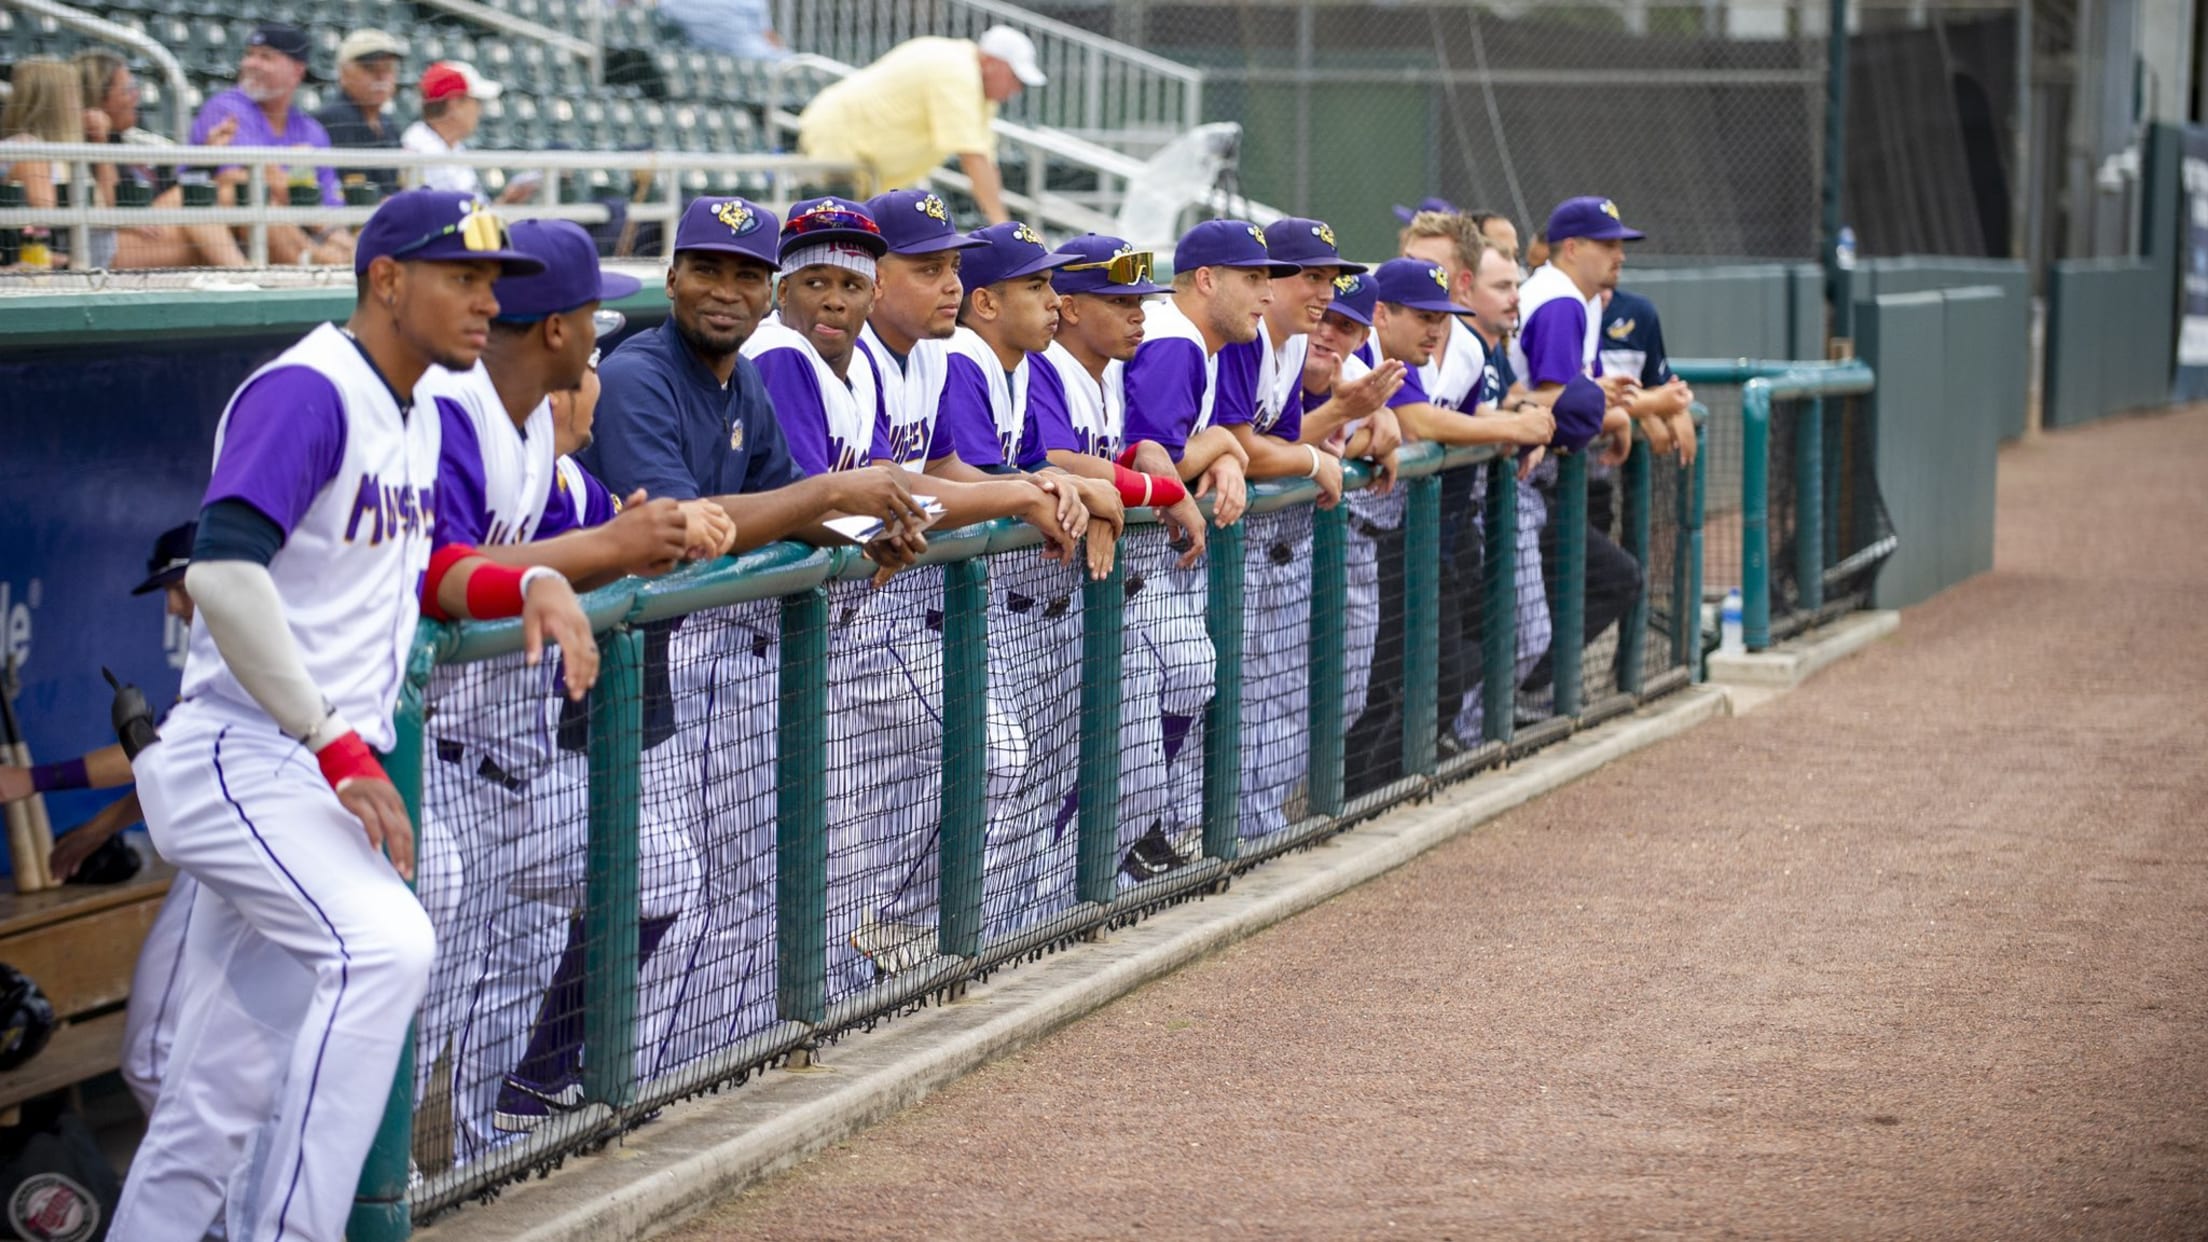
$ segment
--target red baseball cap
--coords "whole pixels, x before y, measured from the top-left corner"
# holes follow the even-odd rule
[[[497,99],[502,92],[500,85],[483,77],[472,65],[463,61],[441,61],[431,65],[424,73],[419,87],[423,102],[465,96],[480,100]]]

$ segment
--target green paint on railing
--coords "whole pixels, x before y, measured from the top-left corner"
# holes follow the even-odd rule
[[[984,837],[988,815],[987,780],[987,571],[983,561],[969,560],[946,565],[943,638],[944,682],[944,765],[940,815],[940,894],[939,947],[945,954],[971,958],[979,953],[983,926],[983,877]]]
[[[1338,815],[1343,805],[1345,773],[1343,702],[1347,664],[1345,648],[1347,507],[1343,504],[1313,514],[1313,584],[1310,610],[1308,699],[1309,765],[1307,781],[1309,814]]]
[[[633,1099],[640,895],[638,850],[644,642],[642,631],[623,629],[602,638],[599,679],[590,699],[587,871],[584,908],[585,1048],[582,1085],[586,1099],[623,1110]]]
[[[1104,580],[1085,583],[1083,590],[1082,670],[1077,795],[1076,897],[1083,902],[1108,903],[1116,896],[1121,768],[1121,728],[1125,644],[1124,619],[1126,600],[1124,557],[1115,559],[1112,573]],[[1162,581],[1147,589],[1167,589]]]
[[[1764,650],[1770,645],[1769,476],[1771,397],[1770,381],[1756,378],[1744,385],[1742,405],[1742,578],[1743,642],[1749,650]]]
[[[1244,531],[1241,523],[1211,531],[1206,552],[1208,591],[1206,626],[1216,654],[1214,692],[1204,719],[1203,841],[1205,856],[1231,861],[1238,853],[1242,673],[1244,624]]]
[[[1636,439],[1624,469],[1623,548],[1638,565],[1650,566],[1653,450],[1646,440]],[[1644,568],[1644,588],[1637,593],[1620,630],[1617,653],[1617,678],[1621,691],[1637,696],[1643,688],[1645,677],[1645,654],[1651,607],[1651,591]]]
[[[1823,398],[1814,398],[1800,405],[1794,430],[1795,474],[1795,568],[1799,609],[1813,612],[1823,607],[1824,529],[1824,439]]]
[[[828,952],[827,905],[827,739],[828,592],[816,587],[784,598],[781,614],[781,667],[776,769],[777,773],[776,876],[777,1012],[782,1019],[818,1025],[826,1017]]]
[[[1513,737],[1515,711],[1516,613],[1516,551],[1518,520],[1516,463],[1500,459],[1488,463],[1484,507],[1482,658],[1483,735],[1486,741],[1508,743]]]
[[[1440,480],[1438,475],[1426,475],[1409,480],[1404,528],[1405,602],[1402,757],[1405,774],[1427,776],[1435,771],[1439,666],[1439,564]]]
[[[1557,542],[1555,602],[1552,626],[1551,659],[1554,714],[1560,717],[1577,717],[1583,705],[1582,667],[1586,571],[1587,496],[1588,452],[1566,454],[1560,461],[1557,500],[1551,511]]]
[[[1704,564],[1705,516],[1709,454],[1699,453],[1694,462],[1691,487],[1685,488],[1681,506],[1684,526],[1688,533],[1687,550],[1683,558],[1689,579],[1676,622],[1678,642],[1683,652],[1681,658],[1690,664],[1692,680],[1698,684],[1704,680],[1705,668],[1701,653],[1702,631],[1702,600],[1704,588]],[[1706,412],[1697,410],[1698,423]]]

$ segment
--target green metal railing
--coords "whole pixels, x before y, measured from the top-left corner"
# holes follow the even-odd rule
[[[1486,620],[1479,651],[1486,745],[1437,763],[1436,732],[1449,727],[1457,705],[1437,703],[1442,470],[1464,468],[1486,471],[1485,547],[1507,567],[1516,536],[1515,464],[1484,448],[1447,450],[1420,444],[1402,450],[1399,485],[1407,488],[1403,778],[1375,794],[1344,800],[1344,518],[1341,509],[1314,514],[1308,651],[1310,731],[1307,812],[1286,830],[1256,842],[1240,839],[1244,560],[1240,525],[1209,532],[1207,625],[1216,656],[1213,696],[1203,720],[1202,859],[1124,889],[1118,879],[1122,630],[1126,597],[1120,574],[1084,586],[1075,907],[1042,925],[991,942],[982,907],[986,783],[990,563],[997,555],[1037,544],[1035,531],[1008,521],[934,534],[925,563],[943,565],[939,957],[886,983],[832,1003],[828,987],[828,585],[873,572],[856,550],[777,545],[652,581],[628,579],[583,597],[603,651],[599,686],[590,699],[584,1105],[469,1164],[430,1170],[408,1200],[414,1071],[402,1066],[380,1137],[366,1165],[350,1234],[357,1242],[404,1238],[413,1217],[435,1212],[617,1134],[671,1099],[732,1081],[783,1056],[1036,950],[1218,885],[1225,877],[1499,760],[1512,740],[1516,605],[1513,573],[1490,573],[1477,604]],[[632,1053],[639,1006],[639,816],[646,623],[763,599],[781,601],[775,880],[777,1023],[676,1073],[641,1081]],[[520,650],[519,625],[514,622],[422,625],[399,715],[400,751],[387,768],[421,822],[425,699],[433,665],[480,661]],[[1652,475],[1673,471],[1679,501],[1666,535],[1684,594],[1698,572],[1700,473],[1655,460],[1641,443],[1624,473],[1630,544],[1644,560],[1651,553]],[[1699,609],[1674,604],[1666,632],[1653,632],[1646,602],[1625,623],[1622,685],[1637,701],[1681,686],[1687,676],[1644,677],[1642,652],[1682,653],[1698,643]],[[1252,514],[1312,504],[1316,486],[1301,479],[1252,488]],[[1568,542],[1586,520],[1582,502],[1562,505]],[[1345,473],[1352,489],[1369,485],[1368,471],[1354,462]],[[1584,462],[1567,462],[1565,478],[1584,480]],[[1153,523],[1154,514],[1133,511],[1131,527]]]
[[[1827,611],[1827,582],[1859,571],[1864,560],[1881,558],[1891,551],[1891,536],[1839,556],[1831,541],[1827,517],[1832,505],[1831,473],[1824,453],[1828,439],[1826,400],[1870,394],[1876,382],[1871,367],[1859,361],[1826,364],[1795,362],[1673,360],[1673,371],[1693,385],[1740,387],[1739,458],[1740,581],[1744,643],[1749,650],[1767,650],[1775,641],[1820,619]],[[1784,471],[1791,488],[1793,598],[1789,614],[1774,620],[1773,547],[1772,543],[1774,471]],[[1786,461],[1774,461],[1774,418],[1789,418]],[[1699,503],[1702,487],[1692,489]]]

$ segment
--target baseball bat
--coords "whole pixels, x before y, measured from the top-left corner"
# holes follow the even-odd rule
[[[7,807],[11,864],[18,893],[37,892],[53,886],[45,859],[51,847],[52,835],[42,793]],[[6,734],[0,741],[11,763],[27,769],[32,765],[29,749],[14,709],[14,692],[17,686],[16,663],[12,654],[0,674],[0,727]]]

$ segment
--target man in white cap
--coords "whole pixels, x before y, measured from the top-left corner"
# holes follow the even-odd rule
[[[420,85],[422,119],[407,128],[400,143],[406,150],[433,155],[460,151],[480,124],[483,102],[499,98],[503,87],[481,75],[471,64],[463,61],[439,61],[425,70]],[[478,171],[472,165],[426,165],[419,170],[419,184],[424,188],[471,194],[479,200],[485,199]],[[506,186],[498,201],[507,204],[527,201],[535,195],[539,178],[518,176]]]
[[[386,115],[395,93],[398,69],[405,50],[398,40],[382,30],[364,28],[351,32],[339,46],[337,57],[340,93],[314,115],[328,134],[333,148],[397,149],[401,146],[399,134]],[[341,170],[340,179],[349,185],[359,180],[373,184],[386,196],[399,188],[399,174],[395,168]]]
[[[992,124],[998,106],[1024,88],[1046,85],[1031,39],[1021,31],[1002,25],[989,28],[975,40],[923,37],[905,41],[868,66],[821,90],[800,115],[799,150],[812,157],[852,161],[861,169],[860,196],[919,185],[947,158],[955,154],[971,185],[971,195],[990,224],[1008,222]]]

